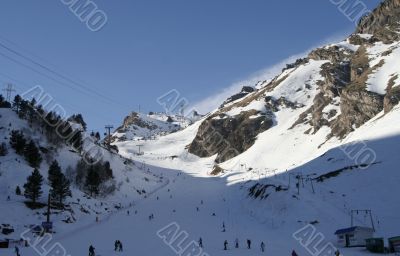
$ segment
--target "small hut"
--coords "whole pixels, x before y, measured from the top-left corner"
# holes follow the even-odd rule
[[[338,230],[334,234],[337,235],[338,241],[337,239],[338,246],[343,247],[362,247],[366,246],[366,239],[372,238],[373,237],[374,229],[367,227],[356,226],[352,227]]]

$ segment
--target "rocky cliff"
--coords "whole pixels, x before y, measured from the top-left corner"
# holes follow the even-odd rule
[[[326,135],[326,141],[332,138],[344,139],[347,135],[373,118],[382,111],[388,113],[399,103],[400,95],[400,70],[394,66],[399,66],[400,48],[400,0],[385,0],[372,13],[362,18],[355,32],[342,42],[315,49],[309,53],[307,57],[300,59],[284,68],[281,74],[268,83],[264,82],[255,89],[244,88],[241,92],[229,98],[201,124],[196,136],[188,148],[190,153],[203,157],[208,157],[217,154],[216,162],[223,162],[244,152],[253,146],[258,136],[275,126],[280,126],[283,121],[277,113],[285,113],[289,111],[297,116],[288,129],[305,129],[304,133],[310,135],[318,133],[322,127]],[[227,154],[227,146],[230,150]]]

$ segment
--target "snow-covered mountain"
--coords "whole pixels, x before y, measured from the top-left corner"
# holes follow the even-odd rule
[[[156,137],[166,135],[178,131],[187,127],[196,121],[202,117],[198,115],[189,118],[189,117],[177,115],[168,115],[164,113],[160,113],[150,112],[149,114],[145,114],[133,112],[125,118],[122,125],[116,129],[112,136],[112,141],[140,140],[152,139]]]
[[[44,206],[47,202],[50,186],[47,180],[49,167],[54,160],[58,162],[63,172],[70,181],[72,195],[66,199],[64,210],[58,206],[53,209],[51,219],[55,228],[55,232],[66,234],[71,231],[81,228],[86,225],[92,225],[97,216],[100,220],[112,215],[118,211],[135,204],[136,201],[143,198],[164,183],[163,179],[148,172],[144,165],[130,160],[109,152],[105,149],[91,140],[84,140],[83,151],[79,152],[74,148],[63,143],[57,143],[49,140],[48,132],[44,126],[38,125],[41,121],[37,122],[21,118],[12,108],[0,108],[0,144],[6,148],[0,157],[0,216],[1,223],[0,239],[19,239],[19,235],[29,227],[39,225],[46,220],[45,214],[47,210]],[[39,198],[38,202],[42,205],[38,209],[30,210],[25,203],[30,201],[24,197],[24,185],[27,181],[27,177],[32,173],[33,169],[24,157],[16,152],[10,145],[10,138],[12,131],[20,131],[27,140],[31,140],[38,146],[42,161],[37,168],[44,179],[42,187],[43,194]],[[76,182],[78,170],[78,163],[83,161],[82,155],[85,150],[99,153],[99,162],[108,162],[112,171],[113,179],[100,187],[100,196],[92,197]],[[75,129],[83,129],[78,123],[71,123]],[[2,229],[13,229],[10,234],[2,233]],[[16,194],[17,187],[21,190],[21,194]]]
[[[399,201],[400,187],[400,161],[396,154],[400,149],[400,58],[400,0],[385,0],[369,15],[363,18],[354,33],[342,41],[316,49],[294,63],[289,64],[272,81],[261,81],[253,87],[244,87],[241,91],[222,102],[219,108],[195,122],[161,114],[130,114],[113,135],[113,145],[118,147],[120,156],[112,153],[95,144],[104,153],[103,160],[110,162],[117,186],[115,192],[103,197],[91,198],[78,187],[73,187],[73,197],[68,200],[71,210],[57,212],[54,238],[72,255],[84,255],[91,244],[95,246],[97,255],[114,255],[113,242],[117,239],[123,240],[125,251],[120,255],[180,255],[184,256],[231,255],[249,256],[266,255],[289,256],[294,249],[301,255],[334,255],[334,250],[321,252],[329,243],[338,246],[335,231],[352,225],[374,227],[376,237],[388,238],[400,235]],[[1,165],[0,188],[4,195],[11,195],[10,201],[0,198],[0,217],[3,222],[16,228],[18,232],[4,237],[13,238],[29,224],[37,224],[44,220],[44,210],[33,211],[25,207],[23,198],[14,194],[16,185],[22,185],[32,170],[22,157],[9,148],[8,155],[0,157]],[[42,148],[51,148],[49,156],[38,169],[46,177],[49,163],[54,159],[58,160],[63,170],[77,162],[82,156],[66,145],[55,147],[40,130],[21,119],[11,109],[1,109],[0,142],[8,143],[11,130],[21,130]],[[317,232],[303,236],[313,235],[310,248],[300,244],[292,235],[311,223]],[[364,248],[339,248],[343,255],[372,255]],[[204,242],[204,248],[190,247],[200,239]],[[247,238],[253,241],[252,249],[245,249]],[[23,252],[30,256],[36,248],[24,248]],[[266,254],[260,251],[260,242],[266,242]],[[77,220],[70,224],[63,224],[67,217]],[[171,226],[164,238],[159,232]],[[233,243],[238,238],[240,248],[234,248]],[[45,183],[45,192],[41,200],[46,198],[48,187]],[[223,250],[224,241],[228,241],[228,250]],[[94,216],[100,216],[100,222],[94,222]],[[362,211],[372,210],[371,217]],[[120,204],[128,208],[119,211]]]
[[[228,184],[241,189],[243,198],[254,198],[246,203],[253,217],[264,223],[270,223],[270,227],[288,228],[291,224],[316,222],[325,233],[331,234],[338,228],[348,225],[351,209],[369,209],[373,211],[375,224],[380,223],[376,233],[384,237],[399,235],[398,201],[400,176],[398,169],[400,162],[395,155],[400,148],[398,141],[400,134],[400,108],[398,104],[400,99],[400,0],[387,0],[382,2],[376,10],[362,19],[355,32],[342,41],[316,49],[287,67],[271,81],[262,82],[252,89],[247,88],[223,102],[220,107],[184,130],[146,142],[125,141],[116,143],[122,155],[135,158],[136,145],[142,144],[144,155],[137,158],[155,165],[183,170],[197,176],[206,177],[217,175]],[[371,226],[370,221],[358,219],[358,225]],[[297,182],[300,192],[296,188]]]

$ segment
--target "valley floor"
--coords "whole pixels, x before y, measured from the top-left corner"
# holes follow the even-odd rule
[[[185,245],[202,238],[206,255],[239,255],[243,256],[270,255],[291,255],[291,251],[295,249],[299,255],[310,255],[291,235],[303,225],[293,226],[288,225],[284,228],[271,228],[270,223],[263,223],[251,216],[245,204],[240,203],[239,198],[243,197],[243,191],[226,186],[226,180],[222,178],[208,178],[196,177],[179,171],[151,167],[151,171],[164,177],[165,183],[151,195],[137,202],[133,208],[123,210],[107,219],[100,219],[100,223],[95,223],[81,230],[67,234],[55,234],[54,239],[44,246],[47,250],[58,241],[66,250],[67,255],[75,256],[88,255],[88,247],[92,244],[96,249],[96,255],[108,256],[113,255],[169,256],[178,255],[156,233],[173,222],[179,225],[179,231],[187,232],[187,239],[182,243]],[[363,249],[348,249],[342,251],[343,255],[368,255]],[[121,240],[124,246],[124,252],[114,252],[114,240]],[[21,255],[38,255],[33,248],[21,248]],[[252,239],[252,250],[245,249],[245,239]],[[1,250],[0,255],[13,255],[13,250]],[[261,240],[266,243],[266,252],[262,253],[260,249]],[[240,243],[240,249],[235,249],[233,245],[237,237]],[[223,250],[223,244],[226,239],[229,243],[227,252]],[[223,222],[226,227],[226,232],[222,232]],[[154,214],[154,220],[149,220],[150,214]]]

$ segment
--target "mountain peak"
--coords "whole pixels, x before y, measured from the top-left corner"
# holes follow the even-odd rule
[[[371,34],[375,36],[378,40],[388,43],[395,41],[400,39],[400,0],[385,0],[372,12],[361,19],[357,28],[356,33],[365,34]]]

